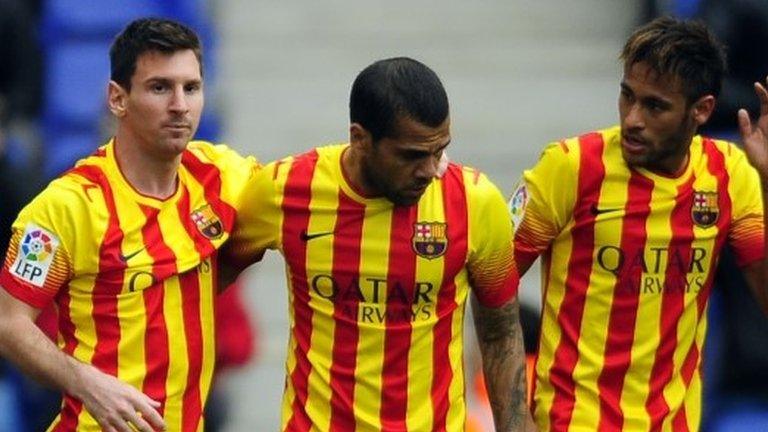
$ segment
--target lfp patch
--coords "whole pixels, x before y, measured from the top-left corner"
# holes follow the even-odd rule
[[[59,245],[59,241],[57,237],[51,233],[31,223],[26,226],[18,251],[17,256],[10,269],[13,275],[37,287],[43,287],[44,285],[56,251]]]
[[[509,201],[508,206],[513,229],[513,233],[516,232],[519,226],[522,221],[529,198],[525,182],[522,178],[519,184]]]
[[[420,256],[429,259],[434,259],[444,254],[446,250],[448,241],[447,234],[447,224],[438,222],[419,222],[414,224],[414,233],[412,239],[413,250]]]

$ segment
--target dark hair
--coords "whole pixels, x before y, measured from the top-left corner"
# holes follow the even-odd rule
[[[707,28],[704,22],[681,20],[670,17],[660,17],[641,27],[632,34],[626,43],[620,56],[626,69],[639,62],[645,63],[659,76],[667,75],[678,80],[689,104],[703,96],[710,94],[717,97],[721,91],[723,77],[726,70],[726,61],[725,48]]]
[[[384,137],[393,137],[396,132],[396,123],[399,117],[404,116],[431,127],[438,127],[448,118],[449,108],[447,95],[439,78],[429,67],[415,60],[405,57],[398,57],[378,61],[372,64],[359,73],[352,86],[349,105],[351,122],[359,124],[371,133],[374,142]]]
[[[131,88],[131,78],[135,72],[138,57],[147,51],[157,51],[168,54],[183,50],[192,50],[197,58],[202,72],[202,50],[200,40],[194,31],[184,25],[168,19],[152,18],[143,18],[130,22],[114,40],[110,49],[111,79],[127,90]]]

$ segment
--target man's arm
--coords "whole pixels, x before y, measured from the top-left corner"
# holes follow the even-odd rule
[[[161,405],[131,386],[123,383],[113,376],[104,373],[67,355],[54,345],[33,322],[40,311],[14,298],[0,286],[0,354],[14,363],[30,376],[45,384],[56,388],[73,396],[82,401],[85,407],[105,431],[131,432],[130,422],[138,431],[147,432],[158,430],[165,430],[165,423],[157,410]]]
[[[760,116],[753,126],[747,111],[743,109],[739,110],[738,116],[740,132],[747,157],[760,176],[761,190],[763,203],[764,231],[768,225],[768,215],[765,211],[765,207],[768,202],[768,92],[761,83],[755,82],[754,87],[760,103]],[[764,244],[765,255],[763,258],[745,267],[744,272],[748,285],[763,309],[764,313],[768,314],[768,242]],[[763,238],[768,240],[768,234]]]
[[[483,372],[493,414],[496,431],[513,431],[536,430],[527,404],[526,367],[522,331],[519,319],[519,305],[516,297],[497,308],[483,307],[473,295],[472,304],[475,327],[482,357]]]

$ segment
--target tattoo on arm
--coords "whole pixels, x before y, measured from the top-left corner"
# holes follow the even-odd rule
[[[499,308],[488,308],[480,305],[474,297],[472,301],[475,326],[483,362],[483,371],[497,431],[523,430],[526,426],[528,415],[526,381],[525,355],[519,317],[519,306],[516,299]]]

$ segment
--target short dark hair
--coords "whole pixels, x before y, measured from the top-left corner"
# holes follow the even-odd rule
[[[447,119],[449,112],[448,98],[444,88],[436,73],[422,63],[408,57],[398,57],[378,61],[372,64],[359,73],[352,86],[349,105],[351,122],[359,124],[371,133],[374,142],[384,137],[392,137],[396,132],[396,121],[402,116],[410,118],[422,124],[432,127],[437,127]]]
[[[157,51],[168,54],[183,50],[192,50],[200,64],[200,71],[202,76],[202,49],[200,41],[196,33],[184,25],[171,20],[158,18],[141,18],[133,21],[126,26],[113,42],[110,49],[111,79],[127,90],[130,90],[132,77],[135,72],[137,60],[141,54],[151,51]]]
[[[710,94],[717,97],[720,92],[726,68],[726,59],[725,48],[708,29],[705,24],[699,21],[681,20],[670,17],[660,17],[648,23],[635,31],[626,42],[620,57],[624,62],[625,70],[640,62],[647,64],[658,76],[666,75],[677,79],[689,103],[696,101],[702,96]]]

